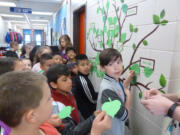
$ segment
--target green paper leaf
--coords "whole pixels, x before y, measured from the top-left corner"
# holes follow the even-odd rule
[[[139,99],[142,99],[143,94],[140,90],[139,95]]]
[[[163,87],[167,86],[166,85],[166,79],[164,75],[162,73],[159,80],[160,85]]]
[[[138,32],[138,28],[134,28],[134,32],[137,33]]]
[[[108,39],[111,35],[111,31],[109,29],[107,33]]]
[[[162,24],[163,26],[167,24],[168,22],[168,20],[162,20],[161,22],[161,26]]]
[[[137,82],[137,76],[134,76],[131,82],[132,85],[135,85]]]
[[[93,33],[96,33],[96,30],[94,26],[93,31]]]
[[[124,0],[120,0],[122,4],[123,2],[124,4]]]
[[[160,20],[159,16],[158,16],[154,14],[153,17],[153,23],[156,24],[160,24]]]
[[[108,39],[107,42],[107,44],[111,49],[112,45],[112,39]]]
[[[113,20],[113,24],[116,24],[118,19],[116,18],[118,17],[114,17]]]
[[[106,34],[107,30],[107,26],[104,26],[104,31]]]
[[[70,106],[66,106],[58,115],[60,119],[63,119],[69,117],[71,113],[71,112],[75,109]]]
[[[101,11],[104,16],[105,11],[104,6]]]
[[[106,114],[112,117],[113,119],[114,117],[120,109],[121,107],[121,102],[118,100],[114,100],[112,101],[109,97],[109,102],[105,102],[102,106],[102,110],[106,112]]]
[[[163,9],[160,14],[160,17],[161,19],[164,18],[165,14],[165,10]]]
[[[147,67],[145,67],[144,70],[144,75],[148,78],[152,75],[153,71],[151,68]]]
[[[130,24],[129,27],[130,32],[133,32],[133,28],[134,29],[132,24]]]
[[[136,48],[136,44],[134,43],[132,47],[133,47],[133,50],[137,49]]]
[[[103,31],[101,30],[99,35],[102,36],[103,36]]]
[[[91,69],[91,72],[97,72],[97,68],[96,63],[93,63],[93,65]]]
[[[107,16],[103,16],[103,22],[105,23],[107,18],[105,17]]]
[[[108,22],[110,26],[113,22],[112,17],[108,17]]]
[[[133,64],[130,68],[130,70],[133,70],[136,74],[140,74],[140,68],[139,64],[135,63],[137,64]]]
[[[103,47],[103,43],[101,42],[99,44],[101,49]]]
[[[109,1],[107,1],[106,6],[106,7],[108,10],[110,5]]]
[[[97,10],[97,14],[99,14],[99,12],[100,8],[98,6]]]
[[[143,42],[144,47],[145,46],[149,45],[148,44],[148,43],[145,39]]]
[[[100,53],[98,52],[95,58],[95,64],[98,65],[100,64],[99,57]]]
[[[126,33],[122,33],[121,36],[121,41],[119,42],[124,43],[126,40]]]
[[[161,90],[159,90],[161,93],[166,94],[165,91]]]
[[[127,4],[123,4],[122,7],[122,11],[125,13],[127,13],[128,9],[128,5]]]
[[[115,37],[115,30],[112,30],[111,32],[111,36],[114,37]]]
[[[115,28],[115,32],[116,34],[119,33],[119,25],[116,25]]]

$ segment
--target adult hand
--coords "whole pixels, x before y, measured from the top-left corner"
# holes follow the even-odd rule
[[[150,89],[152,90],[147,90],[144,95],[145,95],[145,99],[148,99],[152,97],[153,96],[158,95],[162,95],[164,94],[159,91],[160,90],[154,89]]]
[[[142,99],[141,102],[147,110],[149,110],[152,114],[157,115],[167,115],[167,113],[170,107],[173,103],[172,101],[161,95],[156,93],[156,95],[154,96],[149,97],[151,98],[146,99]]]
[[[104,111],[100,113],[96,116],[96,117],[93,123],[91,131],[91,135],[100,135],[106,130],[110,128],[111,128],[111,118],[107,115],[106,114]]]

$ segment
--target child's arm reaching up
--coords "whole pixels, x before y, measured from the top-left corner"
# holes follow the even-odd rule
[[[130,83],[132,80],[135,74],[135,72],[131,70],[130,70],[127,77],[124,81],[123,83],[124,89],[127,88],[129,88],[127,87],[131,84]]]

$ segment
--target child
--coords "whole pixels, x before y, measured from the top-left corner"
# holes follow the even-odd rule
[[[78,123],[80,122],[80,118],[77,107],[76,108],[76,103],[73,94],[71,92],[72,86],[72,82],[70,74],[70,72],[67,67],[66,65],[60,64],[55,64],[47,71],[46,76],[47,76],[49,85],[52,87],[52,96],[55,101],[57,101],[61,102],[65,105],[68,106],[68,105],[75,108],[72,112],[71,116],[74,121],[76,121],[76,123]]]
[[[84,119],[87,119],[90,115],[94,114],[93,113],[96,109],[96,107],[97,93],[96,93],[92,84],[88,77],[90,71],[91,65],[86,55],[85,54],[81,54],[76,56],[76,61],[78,69],[78,74],[73,80],[74,85],[72,91],[75,97],[77,104],[78,108]]]
[[[103,50],[100,54],[100,65],[102,70],[106,73],[100,85],[100,90],[98,95],[97,108],[97,109],[101,109],[102,104],[107,101],[109,101],[109,98],[111,98],[111,100],[118,100],[120,101],[122,105],[121,108],[115,116],[115,118],[112,118],[112,128],[102,134],[105,135],[124,135],[124,122],[128,116],[128,112],[130,109],[130,94],[129,89],[125,88],[124,90],[122,83],[119,80],[119,78],[122,72],[122,57],[120,53],[116,50],[111,48],[110,48]]]
[[[25,58],[21,59],[21,60],[25,66],[24,70],[31,70],[32,69],[32,65],[30,59],[26,58]]]
[[[30,71],[22,72],[13,71],[2,75],[1,77],[0,75],[0,89],[1,87],[0,96],[0,119],[11,128],[11,135],[42,135],[40,134],[49,135],[59,135],[59,134],[56,129],[47,122],[46,121],[50,118],[52,111],[52,102],[51,93],[45,77],[39,74]]]
[[[40,58],[40,67],[41,69],[39,73],[43,73],[47,71],[48,70],[50,66],[54,64],[54,61],[52,55],[48,54],[43,54]]]
[[[75,48],[71,47],[67,47],[66,49],[66,53],[67,59],[68,59],[67,64],[74,63],[76,62],[75,56],[76,58],[76,52]]]
[[[14,57],[19,58],[19,57],[16,51],[19,49],[19,45],[18,42],[12,41],[10,43],[10,50],[4,53],[6,54],[3,54],[7,57]]]
[[[17,59],[19,58],[11,57],[4,57],[6,58],[1,58],[0,61],[0,75],[7,72],[15,70],[16,71],[21,71],[25,69],[25,67],[21,60]]]
[[[65,51],[68,46],[72,46],[71,40],[69,36],[67,35],[62,35],[59,39],[59,46],[60,54],[63,58],[63,62],[66,63],[67,61],[67,57],[65,53]]]
[[[39,50],[37,50],[34,58],[32,71],[36,72],[40,72],[41,68],[40,67],[40,59],[41,55],[46,54],[51,54],[52,52],[49,46],[41,46],[41,47],[37,49]]]
[[[53,55],[53,59],[55,64],[63,64],[63,60],[62,56],[58,53],[54,53]]]

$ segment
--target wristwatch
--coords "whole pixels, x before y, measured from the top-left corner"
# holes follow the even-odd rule
[[[176,103],[175,103],[171,105],[168,111],[167,116],[169,116],[171,119],[173,116],[175,108],[179,105]]]

